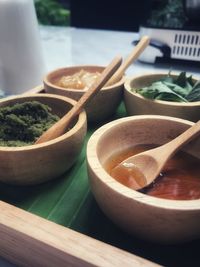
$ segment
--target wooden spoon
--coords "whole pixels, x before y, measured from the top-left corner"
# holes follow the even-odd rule
[[[143,36],[137,45],[136,45],[132,51],[124,61],[117,71],[115,73],[107,83],[106,86],[112,85],[113,84],[120,80],[122,76],[123,76],[125,71],[140,55],[148,45],[150,40],[151,39],[147,36]]]
[[[119,67],[122,61],[122,57],[117,57],[112,60],[112,61],[104,70],[97,81],[87,90],[79,100],[67,114],[65,115],[56,123],[45,132],[36,140],[35,144],[37,144],[51,140],[57,137],[58,137],[64,133],[72,120],[82,109],[92,98],[105,84],[108,80]]]
[[[122,162],[112,170],[111,175],[116,179],[121,177],[129,179],[134,179],[132,188],[136,190],[140,189],[152,183],[160,173],[167,161],[184,145],[196,137],[200,134],[200,121],[199,121],[180,135],[171,141],[159,147],[146,151],[130,157]]]

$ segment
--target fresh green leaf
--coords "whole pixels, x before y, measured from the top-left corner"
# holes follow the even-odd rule
[[[164,82],[173,83],[174,79],[169,75],[168,76],[161,78],[160,81]]]
[[[186,74],[186,72],[181,72],[177,78],[175,80],[174,78],[174,83],[186,89],[187,89],[188,93],[191,91],[194,85],[194,83],[192,77],[192,76],[187,77]]]
[[[162,100],[165,99],[165,101],[178,102],[187,102],[187,100],[177,95],[171,93],[165,92],[161,93],[154,99],[158,100]]]
[[[187,99],[189,102],[200,101],[200,80],[198,81],[197,81],[189,94],[188,93]]]
[[[182,87],[174,83],[172,83],[164,82],[164,84],[174,92],[177,94],[181,95],[182,97],[186,97],[191,91],[192,90],[192,86],[189,86],[189,85],[185,87]]]
[[[176,79],[169,72],[169,74],[157,81],[153,82],[150,86],[136,89],[135,91],[140,94],[146,98],[151,99],[170,101],[177,102],[200,101],[200,81],[194,84],[194,81],[191,75],[187,77],[186,72],[181,72]]]
[[[156,99],[169,101],[168,99],[170,99],[170,101],[180,102],[187,102],[187,100],[180,95],[175,92],[171,89],[164,83],[160,81],[152,83],[152,85],[148,87],[137,89],[136,92],[147,98],[152,99]],[[164,99],[161,97],[165,95]]]
[[[177,84],[182,87],[185,87],[186,82],[187,78],[186,76],[186,72],[181,72],[177,78],[175,80],[174,78],[174,83]]]

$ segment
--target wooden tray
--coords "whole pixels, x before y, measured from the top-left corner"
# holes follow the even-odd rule
[[[200,264],[200,259],[198,251],[200,241],[196,241],[188,244],[173,246],[161,246],[145,242],[129,235],[123,232],[116,226],[102,213],[91,194],[87,179],[87,173],[85,159],[85,150],[87,141],[93,131],[101,125],[89,125],[88,132],[83,150],[76,163],[69,172],[55,180],[38,186],[23,187],[9,186],[4,184],[0,184],[0,192],[1,198],[0,207],[1,211],[0,218],[0,255],[8,260],[21,266],[100,266],[157,266],[157,264],[168,266],[191,266],[191,262],[197,266]],[[113,119],[120,117],[125,115],[123,104]],[[26,93],[38,93],[42,91],[43,87],[38,87]]]

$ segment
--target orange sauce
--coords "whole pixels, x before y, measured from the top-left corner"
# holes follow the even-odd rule
[[[200,199],[200,160],[197,158],[185,152],[180,151],[173,157],[167,162],[163,170],[153,183],[139,191],[148,195],[160,198],[168,199],[181,200],[185,200]],[[156,146],[150,145],[139,145],[114,156],[108,160],[104,166],[107,172],[111,175],[112,169],[125,159],[136,154],[155,147]],[[129,179],[123,177],[123,175],[117,175],[117,180],[124,185],[130,188],[134,182]]]

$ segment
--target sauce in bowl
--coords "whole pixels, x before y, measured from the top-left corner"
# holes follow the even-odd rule
[[[78,72],[74,73],[73,75],[63,76],[56,81],[55,84],[59,86],[67,89],[68,88],[82,90],[87,90],[97,79],[101,74],[100,72],[89,72],[82,69]]]
[[[197,158],[183,151],[180,151],[170,159],[166,164],[163,170],[153,183],[139,191],[145,194],[156,197],[160,198],[178,200],[185,200],[200,199],[200,159]],[[127,158],[149,149],[156,147],[152,145],[138,145],[138,146],[131,148],[113,156],[108,160],[104,166],[107,172],[111,175],[112,169],[118,165],[121,162]],[[131,185],[134,184],[133,178],[129,179],[124,177],[118,174],[115,178],[117,181],[130,188],[132,188]]]

